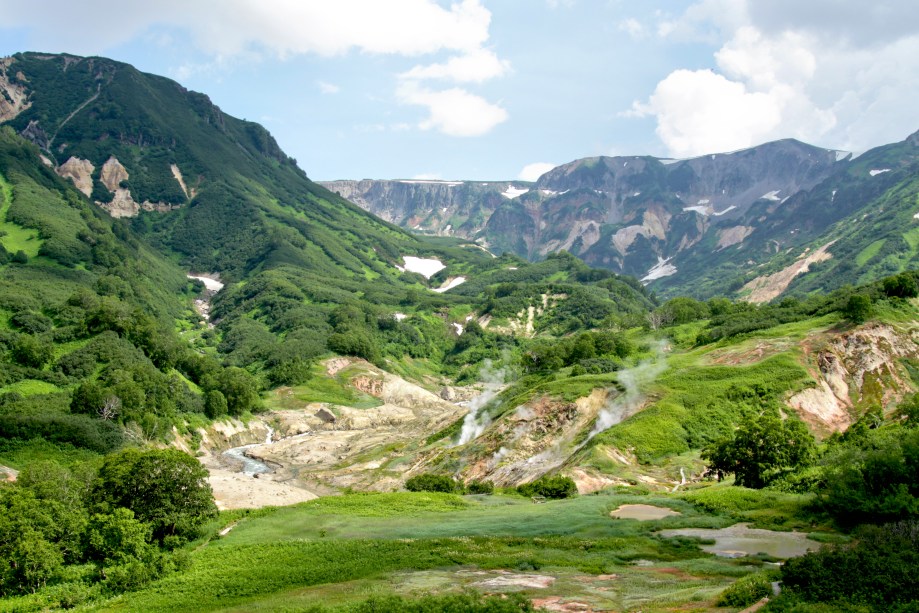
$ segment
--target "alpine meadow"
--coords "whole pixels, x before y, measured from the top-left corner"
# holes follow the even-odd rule
[[[81,51],[94,31],[107,55],[129,60],[136,47],[182,65],[167,78],[92,53],[13,52],[0,60],[0,611],[244,611],[379,612],[665,611],[906,613],[919,610],[919,137],[915,109],[888,113],[902,140],[845,152],[842,143],[873,131],[849,116],[868,94],[854,88],[831,104],[829,74],[873,49],[883,70],[859,72],[851,87],[892,79],[877,108],[913,94],[894,88],[895,66],[878,31],[909,45],[919,40],[919,29],[873,10],[862,22],[840,8],[834,19],[851,25],[827,57],[809,48],[821,30],[788,4],[784,16],[754,0],[689,3],[682,18],[666,9],[606,26],[609,36],[571,39],[571,57],[553,37],[528,61],[511,50],[522,38],[503,27],[512,13],[535,39],[551,16],[560,30],[597,8],[578,1],[534,3],[526,15],[484,0],[346,3],[351,9],[240,0],[232,18],[154,1],[157,18],[131,7],[103,30],[63,6],[10,9],[0,28],[30,42],[70,14],[81,32],[56,39]],[[634,73],[666,65],[661,40],[687,56],[727,30],[742,23],[714,54],[716,70],[677,68],[629,110],[594,112],[597,135],[615,122],[657,122],[656,132],[619,146],[579,145],[582,157],[515,176],[492,170],[454,181],[426,173],[434,166],[464,170],[520,151],[493,141],[533,104],[544,112],[539,141],[564,156],[587,111],[552,114],[556,98],[590,105],[578,83],[608,45],[635,45]],[[312,169],[281,150],[280,140],[332,164],[352,160],[353,175],[314,182]],[[396,160],[416,168],[411,178],[360,179]],[[254,95],[267,107],[259,122],[239,119],[220,108],[247,108]],[[355,85],[392,77],[397,85],[362,95]],[[419,124],[398,119],[406,107],[431,111]],[[180,84],[214,80],[214,99]],[[518,79],[520,97],[485,80]],[[299,93],[304,83],[317,91],[315,107]],[[297,105],[296,115],[273,116],[285,105]]]

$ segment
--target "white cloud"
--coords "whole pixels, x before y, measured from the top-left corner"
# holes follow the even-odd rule
[[[336,94],[340,92],[340,88],[338,85],[330,83],[323,81],[318,81],[317,84],[321,93],[324,94]]]
[[[397,95],[403,103],[427,107],[429,116],[417,126],[424,130],[435,129],[449,136],[470,137],[484,135],[508,118],[508,114],[502,107],[490,103],[483,98],[460,88],[456,88],[440,91],[434,91],[421,86],[413,81],[407,81],[398,86]]]
[[[464,55],[452,57],[445,63],[437,63],[425,66],[416,66],[407,72],[400,74],[400,78],[413,80],[432,79],[446,79],[458,82],[480,82],[502,76],[509,70],[510,64],[505,60],[500,60],[494,52],[483,49],[478,49]]]
[[[517,178],[522,181],[534,182],[543,174],[556,167],[556,165],[551,163],[541,162],[534,162],[523,167],[518,174]]]
[[[138,4],[125,11],[112,11],[110,1],[88,0],[77,3],[62,3],[56,0],[36,0],[28,3],[5,3],[0,14],[0,27],[29,27],[32,44],[39,48],[89,54],[99,53],[132,39],[154,25],[182,28],[202,51],[217,57],[235,56],[251,50],[268,52],[281,57],[302,54],[340,55],[353,50],[381,54],[420,55],[445,50],[466,52],[478,49],[488,40],[491,14],[478,0],[462,0],[445,7],[434,0],[337,0],[333,3],[326,0],[223,0],[218,11],[210,3],[169,0]]]
[[[647,36],[647,32],[644,26],[637,20],[633,18],[627,18],[619,23],[619,30],[627,33],[632,38],[636,40],[642,39]]]
[[[870,5],[824,0],[804,3],[785,0],[770,2],[706,0],[693,4],[679,19],[661,15],[658,32],[673,40],[706,40],[713,35],[721,46],[713,56],[713,70],[675,70],[661,80],[648,100],[634,103],[627,116],[653,116],[657,122],[657,134],[672,155],[681,157],[740,148],[779,138],[792,137],[830,147],[858,151],[885,142],[897,141],[915,129],[917,116],[912,102],[919,94],[919,85],[913,76],[919,71],[919,19],[903,7],[904,0],[881,0]],[[870,31],[860,31],[862,19]]]

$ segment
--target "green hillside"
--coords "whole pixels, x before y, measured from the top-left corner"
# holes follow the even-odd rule
[[[701,271],[692,298],[669,276],[657,284],[665,300],[633,278],[590,266],[563,249],[533,263],[452,238],[415,236],[373,217],[309,180],[261,126],[226,116],[203,95],[107,59],[27,53],[15,56],[10,78],[28,91],[31,105],[0,129],[0,611],[87,610],[305,610],[320,611],[741,610],[785,585],[771,611],[908,611],[916,600],[916,523],[919,516],[919,273],[915,272],[915,140],[868,152],[801,195],[795,209],[781,210],[741,245],[708,261],[686,259],[680,269]],[[743,284],[793,263],[804,247],[817,254],[827,241],[829,254],[760,305],[709,295],[758,291]],[[793,249],[768,252],[769,237],[793,231]],[[219,276],[221,289],[206,289],[187,274]],[[441,270],[421,275],[412,255]],[[243,472],[242,455],[265,470]],[[588,164],[572,180],[595,178]]]

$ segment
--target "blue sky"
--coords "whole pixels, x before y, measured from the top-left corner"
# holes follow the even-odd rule
[[[365,178],[532,179],[548,167],[586,156],[645,154],[684,157],[740,148],[792,136],[824,147],[858,151],[903,138],[919,128],[919,14],[912,0],[881,0],[871,3],[836,0],[675,0],[654,2],[633,0],[301,0],[152,0],[134,7],[100,1],[0,0],[0,55],[29,50],[107,56],[177,80],[186,87],[206,93],[229,114],[263,123],[313,179]]]

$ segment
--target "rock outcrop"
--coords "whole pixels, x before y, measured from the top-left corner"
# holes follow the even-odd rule
[[[75,157],[71,157],[56,169],[57,174],[62,177],[70,179],[79,191],[90,197],[93,190],[93,173],[96,167],[88,160],[82,159]]]
[[[694,254],[710,254],[738,248],[794,195],[810,189],[835,172],[841,162],[839,152],[817,148],[792,140],[783,140],[736,152],[703,156],[686,160],[670,160],[639,156],[585,158],[554,168],[530,184],[515,182],[416,181],[329,181],[323,185],[386,220],[418,232],[474,239],[494,253],[510,252],[534,260],[560,250],[570,251],[590,264],[652,280],[668,275],[679,275],[681,260]],[[656,270],[661,261],[672,262],[666,269]]]
[[[27,91],[23,82],[26,78],[20,73],[16,74],[11,78],[9,74],[14,60],[8,57],[0,59],[0,123],[8,121],[16,117],[31,106]]]
[[[129,180],[129,173],[116,157],[112,156],[103,165],[100,172],[100,181],[108,190],[114,194],[112,201],[106,203],[98,201],[96,203],[113,217],[117,218],[137,216],[141,210],[163,212],[167,212],[179,207],[162,202],[154,203],[146,200],[141,203],[135,201],[129,189],[122,186],[122,182]]]

